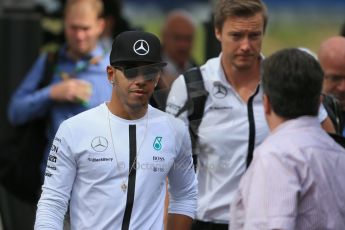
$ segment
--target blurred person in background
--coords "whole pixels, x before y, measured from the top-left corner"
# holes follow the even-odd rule
[[[168,14],[161,30],[161,35],[163,50],[163,59],[167,61],[167,65],[164,69],[165,73],[176,78],[181,74],[188,69],[192,67],[196,64],[192,56],[192,52],[196,30],[196,26],[191,15],[187,11],[181,10],[174,10]]]
[[[192,56],[192,52],[196,30],[196,26],[191,15],[186,11],[180,9],[171,11],[168,13],[161,29],[161,38],[163,49],[162,53],[163,57],[163,60],[167,62],[167,66],[163,68],[164,73],[157,86],[151,100],[151,105],[165,111],[166,101],[172,82],[181,74],[190,68],[196,66],[196,64]]]
[[[333,104],[338,102],[339,106],[335,104],[331,110],[335,114],[336,119],[333,119],[333,122],[341,128],[338,132],[344,136],[345,134],[344,130],[345,112],[345,37],[338,36],[334,36],[323,41],[319,49],[318,54],[318,59],[324,72],[323,93],[329,95],[337,100]]]
[[[345,229],[345,184],[343,178],[345,171],[345,150],[339,145],[321,128],[317,117],[323,78],[323,71],[315,58],[298,49],[285,49],[275,53],[263,61],[262,73],[263,101],[265,116],[271,131],[269,135],[262,144],[255,149],[252,163],[242,178],[238,189],[231,206],[230,229],[240,230],[245,229],[251,230],[260,229],[272,230],[277,229],[291,230],[302,229],[314,230],[319,229]]]
[[[65,6],[64,27],[66,42],[57,52],[56,57],[55,70],[49,85],[40,89],[38,87],[44,72],[44,64],[49,55],[46,52],[40,56],[16,91],[11,99],[8,112],[9,119],[13,125],[19,125],[36,118],[36,117],[49,116],[50,123],[48,132],[47,133],[50,147],[54,135],[60,123],[64,120],[87,109],[96,106],[106,100],[111,93],[111,87],[108,82],[104,77],[106,64],[109,54],[102,45],[98,42],[104,28],[104,21],[101,17],[103,9],[103,3],[99,0],[69,0]]]
[[[104,21],[101,17],[103,10],[103,3],[99,0],[69,0],[65,6],[64,27],[66,42],[57,52],[56,56],[55,71],[49,85],[40,89],[38,87],[44,71],[44,64],[49,55],[45,53],[40,56],[16,91],[11,99],[8,112],[10,122],[15,125],[19,125],[36,118],[49,115],[50,124],[47,132],[50,147],[54,135],[60,123],[64,120],[87,109],[96,106],[106,100],[111,93],[111,87],[108,82],[103,76],[109,54],[102,45],[98,42],[104,28]]]
[[[20,126],[38,119],[45,118],[47,123],[45,134],[47,141],[42,162],[40,171],[43,179],[43,173],[45,169],[49,151],[55,134],[61,122],[68,118],[88,109],[96,106],[108,99],[111,94],[111,86],[105,77],[107,62],[109,54],[99,42],[99,38],[103,32],[104,26],[104,21],[101,17],[103,13],[103,4],[101,0],[70,0],[65,4],[64,19],[64,30],[66,43],[59,48],[57,52],[53,53],[45,53],[41,54],[14,93],[9,103],[8,114],[9,121],[15,126]],[[54,66],[50,76],[46,76],[46,68],[49,61]],[[31,195],[37,200],[40,192],[38,187],[36,193]],[[34,219],[31,224],[27,224],[27,229],[32,229]],[[16,211],[14,207],[9,201],[8,206],[12,207],[14,214]],[[48,83],[41,87],[43,81]]]

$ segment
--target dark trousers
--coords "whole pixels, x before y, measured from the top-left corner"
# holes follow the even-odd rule
[[[0,212],[3,226],[3,230],[29,230],[34,229],[35,216],[36,212],[36,204],[33,204],[22,201],[13,195],[8,191],[0,185]],[[1,230],[1,225],[0,228]]]
[[[227,230],[229,229],[228,224],[219,224],[210,222],[206,222],[198,220],[193,221],[192,230]]]

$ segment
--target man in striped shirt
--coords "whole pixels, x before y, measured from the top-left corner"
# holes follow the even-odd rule
[[[323,77],[323,73],[319,64],[312,56],[298,49],[285,49],[274,54],[263,62],[262,84],[264,93],[264,111],[271,133],[263,143],[255,150],[252,164],[241,180],[239,188],[232,203],[230,217],[231,229],[306,229],[310,230],[317,229],[345,229],[345,184],[343,178],[345,171],[345,150],[339,145],[321,128],[317,118]]]

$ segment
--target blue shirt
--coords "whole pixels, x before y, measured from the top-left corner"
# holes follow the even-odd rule
[[[57,70],[54,74],[49,85],[40,89],[37,89],[42,78],[43,78],[45,65],[47,54],[43,54],[38,58],[13,95],[9,104],[8,113],[9,121],[14,125],[20,125],[32,120],[38,118],[48,115],[49,119],[47,131],[48,144],[45,153],[43,169],[44,171],[50,146],[61,122],[81,112],[94,107],[108,100],[111,96],[112,88],[107,79],[106,68],[108,64],[109,53],[104,50],[102,46],[98,45],[87,57],[82,58],[77,61],[70,59],[66,54],[66,46],[61,47],[59,51],[56,67]],[[75,78],[84,80],[90,83],[92,87],[92,93],[88,105],[68,102],[57,102],[52,100],[49,95],[50,89],[53,85],[62,81],[61,72],[71,73],[75,70],[77,66],[81,66],[87,64],[87,68],[73,75]],[[95,64],[88,64],[91,57],[96,57],[101,56],[101,60]]]

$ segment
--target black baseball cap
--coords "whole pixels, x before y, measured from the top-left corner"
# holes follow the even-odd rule
[[[138,63],[156,64],[163,67],[167,64],[162,60],[161,53],[161,45],[159,39],[153,34],[147,32],[141,31],[126,31],[121,33],[117,36],[113,42],[111,51],[110,56],[110,64],[113,66],[117,66],[128,65]]]

